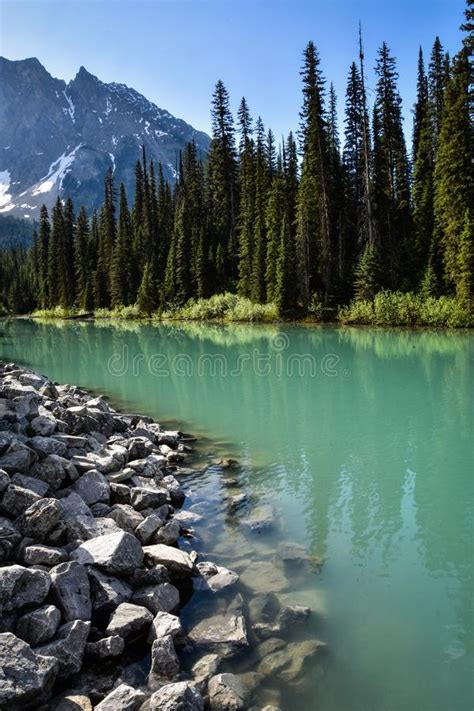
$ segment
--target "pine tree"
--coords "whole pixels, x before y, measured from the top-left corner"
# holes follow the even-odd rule
[[[81,207],[77,218],[74,247],[75,259],[75,279],[77,299],[79,307],[84,310],[89,311],[92,306],[91,300],[92,292],[91,286],[92,266],[90,259],[90,233],[88,217],[85,208]]]
[[[412,157],[414,163],[416,161],[419,143],[424,120],[426,115],[429,114],[428,83],[424,67],[423,54],[421,46],[419,49],[418,62],[417,93],[417,98],[414,109],[413,134],[413,140]]]
[[[438,35],[433,44],[428,73],[428,86],[435,137],[435,146],[440,132],[443,112],[444,96],[446,81],[446,75],[444,50]]]
[[[281,251],[282,227],[283,221],[286,220],[286,229],[290,229],[285,191],[285,178],[283,172],[283,168],[276,175],[270,189],[266,209],[266,224],[267,242],[266,265],[265,273],[266,293],[268,302],[276,302],[277,294],[277,273],[278,261]],[[291,241],[292,237],[290,232],[289,240]]]
[[[48,248],[48,306],[54,307],[60,304],[62,292],[61,285],[62,279],[61,275],[62,261],[63,235],[63,213],[61,199],[58,197],[52,211],[52,218],[51,233]]]
[[[256,125],[255,175],[255,198],[254,229],[251,282],[250,287],[250,296],[254,302],[261,303],[266,301],[265,278],[265,263],[267,251],[266,218],[265,212],[270,182],[270,167],[267,161],[269,147],[266,142],[264,124],[259,116]]]
[[[284,214],[281,226],[281,234],[276,267],[275,291],[274,300],[278,308],[280,314],[284,315],[294,310],[296,303],[296,285],[293,246],[288,216]]]
[[[104,201],[100,211],[98,228],[99,236],[97,255],[97,264],[94,299],[97,307],[109,307],[111,302],[111,266],[116,234],[115,203],[115,193],[113,173],[109,168],[104,181]]]
[[[63,238],[61,260],[61,295],[60,300],[62,305],[70,308],[74,305],[75,299],[74,235],[75,227],[74,206],[71,198],[68,197],[64,206],[63,215]]]
[[[410,256],[411,213],[410,208],[410,174],[402,123],[401,100],[397,87],[398,76],[395,59],[391,56],[387,46],[384,42],[379,51],[375,70],[378,78],[374,111],[373,133],[374,137],[374,186],[377,209],[377,218],[379,241],[379,250],[381,255],[385,286],[399,289],[402,272],[401,266]],[[414,276],[409,273],[407,281]]]
[[[316,47],[310,41],[305,49],[302,73],[303,79],[303,105],[301,113],[301,140],[303,151],[302,171],[298,194],[297,209],[297,241],[298,277],[302,304],[307,306],[313,293],[322,290],[327,300],[330,286],[329,260],[330,248],[330,233],[328,187],[328,165],[326,125],[324,118],[324,80],[319,66],[320,62]]]
[[[45,205],[42,205],[40,212],[39,239],[38,252],[38,262],[37,267],[39,287],[39,306],[44,309],[47,308],[50,302],[49,297],[48,270],[48,262],[50,231],[50,225],[48,211]]]
[[[113,252],[111,268],[111,301],[112,307],[131,304],[132,299],[132,288],[130,268],[131,264],[132,246],[133,235],[131,218],[128,207],[124,184],[122,182],[120,186],[119,209],[119,220],[116,240],[113,248]]]
[[[237,276],[238,264],[238,252],[236,232],[238,199],[237,190],[237,166],[233,120],[229,104],[229,96],[223,82],[219,80],[216,85],[212,101],[212,139],[208,156],[208,228],[213,252],[216,256],[216,262],[214,266],[216,291],[218,291],[232,286]],[[221,263],[217,264],[217,252]]]
[[[413,207],[414,245],[413,257],[414,263],[414,275],[419,278],[425,271],[429,255],[432,248],[434,224],[433,201],[434,143],[430,107],[427,100],[422,108],[420,106],[418,119],[420,123],[413,177]],[[430,259],[430,270],[435,271],[435,261]]]
[[[446,87],[445,101],[439,139],[437,159],[434,176],[434,196],[435,229],[442,244],[444,272],[447,283],[464,299],[468,293],[469,273],[472,269],[471,252],[472,232],[469,236],[469,226],[472,222],[465,212],[471,209],[474,191],[472,155],[472,129],[469,112],[469,88],[472,78],[472,69],[470,65],[467,50],[463,49],[455,59],[452,75]]]
[[[343,300],[343,296],[347,291],[347,266],[352,253],[347,239],[347,232],[343,217],[345,209],[344,176],[341,157],[337,110],[337,98],[333,83],[331,83],[329,92],[327,116],[326,118],[328,142],[328,183],[330,232],[329,259],[329,268],[333,276],[331,281],[332,289],[328,296],[339,301]]]
[[[379,261],[377,252],[377,248],[374,244],[367,243],[355,270],[355,294],[356,300],[369,300],[373,299],[379,288]]]
[[[252,135],[252,122],[246,100],[242,98],[238,113],[238,121],[240,137],[239,152],[239,212],[238,219],[239,253],[239,274],[238,291],[242,296],[250,297],[251,293],[252,267],[254,240],[255,207],[255,150]]]
[[[147,262],[144,269],[137,297],[137,305],[140,311],[150,317],[156,305],[156,298],[155,285],[153,284],[152,273],[152,268],[150,262]]]

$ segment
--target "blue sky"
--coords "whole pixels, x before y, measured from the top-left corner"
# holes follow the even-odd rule
[[[132,86],[157,104],[202,130],[210,131],[210,98],[216,79],[222,78],[229,90],[234,111],[242,95],[247,97],[253,116],[261,115],[278,137],[297,126],[301,95],[299,71],[302,51],[309,38],[315,42],[319,50],[325,75],[336,87],[341,118],[348,67],[357,56],[357,31],[359,18],[363,27],[369,90],[374,87],[373,69],[377,47],[385,40],[397,58],[407,134],[411,135],[411,108],[415,98],[417,52],[420,44],[428,58],[434,37],[438,34],[445,48],[454,53],[460,47],[464,0],[0,0],[0,54],[10,59],[36,56],[54,77],[70,80],[82,65],[105,81],[118,81]]]

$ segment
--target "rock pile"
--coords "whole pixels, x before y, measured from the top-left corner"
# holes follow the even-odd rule
[[[178,540],[184,534],[191,536],[190,525],[200,518],[194,511],[178,511],[186,498],[177,477],[190,448],[180,432],[167,431],[147,417],[118,413],[101,397],[95,397],[78,387],[53,383],[45,377],[14,365],[0,363],[0,708],[102,711],[199,711],[207,707],[214,711],[249,709],[251,686],[275,673],[290,683],[302,673],[304,661],[315,654],[320,642],[288,643],[281,639],[295,623],[308,617],[309,608],[281,605],[274,594],[254,593],[249,602],[241,597],[253,577],[276,573],[250,567],[240,583],[238,573],[208,561],[199,561],[194,549],[179,550]],[[195,590],[218,599],[218,605],[185,627],[179,612]],[[271,525],[272,511],[262,506],[246,522],[248,531],[259,531]],[[226,672],[226,660],[246,651],[241,676]],[[187,657],[193,661],[186,671],[181,660]],[[283,551],[288,558],[300,553],[292,549]]]

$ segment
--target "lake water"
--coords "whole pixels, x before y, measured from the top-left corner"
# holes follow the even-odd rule
[[[81,385],[107,394],[116,406],[148,415],[198,436],[198,457],[231,456],[240,462],[233,489],[217,467],[185,481],[190,503],[206,500],[210,518],[196,530],[201,550],[241,572],[252,558],[271,560],[278,542],[285,540],[302,544],[325,565],[290,579],[285,599],[310,605],[314,612],[304,634],[327,642],[326,651],[307,664],[303,682],[289,687],[274,678],[267,681],[269,701],[272,686],[279,691],[284,711],[473,711],[473,516],[474,486],[472,368],[472,334],[268,326],[142,325],[130,323],[42,323],[16,320],[0,322],[0,357],[37,369],[58,381]],[[251,501],[271,503],[277,511],[278,529],[267,536],[244,536],[239,526],[239,513],[230,515],[227,506],[228,496],[243,491]],[[265,581],[257,581],[256,589],[265,588]]]

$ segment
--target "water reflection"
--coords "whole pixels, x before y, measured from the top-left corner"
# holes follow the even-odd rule
[[[316,709],[324,711],[415,711],[469,711],[473,702],[472,680],[473,632],[472,592],[474,588],[471,549],[473,537],[472,334],[464,333],[393,331],[266,326],[151,325],[117,322],[89,323],[12,321],[0,325],[0,356],[37,368],[60,381],[72,382],[103,391],[122,406],[178,423],[213,444],[243,463],[245,485],[256,499],[268,499],[281,511],[283,530],[279,536],[303,543],[326,560],[321,577],[311,576],[293,592],[321,612],[315,621],[317,633],[324,632],[330,651],[324,676],[316,678],[297,700],[287,698],[288,709]],[[148,365],[156,354],[165,354],[168,364],[185,354],[195,366],[190,376],[183,375],[170,368],[168,376],[153,375]],[[290,356],[311,354],[318,366],[314,375],[284,368]],[[258,374],[250,357],[237,377],[230,374],[243,355],[256,351],[271,368],[267,375]],[[118,378],[108,367],[111,357],[122,352],[126,345],[129,368]],[[223,356],[228,368],[210,375],[210,360],[200,374],[196,365],[207,357]],[[216,520],[221,544],[237,534],[225,516]],[[209,499],[216,494],[217,481],[213,479],[191,484]],[[333,375],[319,368],[326,356],[336,356]]]

